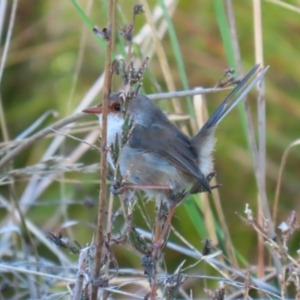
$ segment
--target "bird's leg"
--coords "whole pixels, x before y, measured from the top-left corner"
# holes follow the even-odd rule
[[[154,249],[152,254],[154,258],[158,256],[159,251],[163,246],[166,242],[167,237],[171,224],[171,222],[176,206],[175,202],[173,205],[172,203],[168,210],[168,214],[166,218],[165,219],[165,214],[163,222],[160,222],[163,220],[161,219],[157,222],[156,223],[154,242]]]

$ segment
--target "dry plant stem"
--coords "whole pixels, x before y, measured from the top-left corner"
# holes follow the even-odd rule
[[[107,43],[104,84],[103,94],[102,111],[102,127],[101,129],[102,147],[103,150],[101,156],[101,181],[100,185],[99,206],[96,235],[96,248],[95,267],[94,280],[98,280],[100,275],[101,262],[102,252],[104,242],[104,238],[103,229],[105,217],[106,187],[107,167],[107,149],[106,145],[107,141],[107,122],[108,104],[108,100],[111,88],[111,63],[112,45],[114,37],[113,24],[113,20],[115,5],[115,0],[109,0],[109,6],[108,25],[111,35]],[[98,293],[98,286],[94,285],[92,289],[92,295],[91,299],[96,300]]]
[[[164,243],[164,239],[166,236],[171,225],[171,220],[173,216],[176,206],[177,205],[171,205],[169,209],[168,215],[166,220],[164,224],[164,227],[162,231],[158,240],[155,240],[156,248],[157,249]],[[158,254],[156,253],[154,252],[154,254]]]
[[[157,283],[157,260],[158,259],[154,260],[153,265],[153,276],[151,286],[150,296],[150,300],[154,300],[156,299]]]
[[[150,300],[154,300],[156,299],[157,281],[157,262],[158,258],[156,256],[152,255],[153,259],[153,274],[151,279],[150,292]],[[153,252],[154,254],[156,247],[156,245],[154,245]]]
[[[109,197],[107,219],[107,224],[106,229],[107,235],[110,235],[112,230],[112,218],[113,210],[114,196],[111,192],[109,196]],[[106,270],[108,273],[108,268]]]
[[[52,127],[52,131],[60,135],[62,135],[70,138],[71,139],[75,140],[81,143],[89,145],[91,148],[100,152],[102,150],[99,147],[92,145],[88,143],[84,140],[77,138],[75,136],[62,132],[61,132],[57,130],[54,130]]]
[[[85,272],[87,251],[84,249],[80,251],[80,253],[78,263],[78,270],[76,278],[76,280],[74,288],[74,292],[72,300],[80,300],[82,295],[82,289],[84,280],[84,276]]]
[[[265,184],[265,172],[266,174],[265,165],[266,148],[265,137],[265,130],[266,126],[265,117],[265,106],[264,93],[263,78],[258,84],[258,102],[257,106],[258,122],[258,154],[259,180],[259,189],[262,194],[266,187]],[[253,0],[254,25],[255,51],[256,63],[263,63],[262,30],[261,17],[261,5],[260,1]],[[261,278],[264,276],[264,244],[263,237],[259,235],[258,252],[258,277]],[[263,215],[267,216],[266,212],[269,208],[264,197],[258,197],[258,220],[260,225],[263,225]]]
[[[86,116],[87,115],[83,113],[79,113],[65,118],[56,122],[50,126],[40,131],[29,138],[23,140],[22,144],[21,144],[14,149],[13,149],[5,156],[1,159],[0,164],[0,169],[12,159],[24,150],[35,143],[37,141],[44,137],[53,132],[53,130],[57,129],[74,122]]]
[[[161,235],[161,225],[159,212],[158,211],[156,218],[155,228],[155,232],[154,241],[155,245],[157,244],[157,240],[158,242]]]
[[[153,274],[151,286],[150,298],[151,300],[155,300],[156,296],[157,286],[157,264],[160,248],[159,241],[161,240],[162,228],[162,219],[160,215],[159,207],[157,213],[156,218],[155,231],[154,242],[154,246],[152,255],[153,259]]]
[[[286,299],[286,287],[287,287],[285,275],[286,273],[286,266],[283,266],[282,271],[283,273],[281,275],[281,284],[280,282],[281,290],[281,299]]]
[[[151,285],[150,298],[150,300],[154,300],[156,299],[157,283],[157,258],[154,258],[153,263],[153,273]]]
[[[161,230],[162,226],[161,221],[159,215],[157,218],[154,241],[154,246],[152,254],[153,262],[153,277],[151,287],[150,299],[155,300],[156,298],[157,282],[157,267],[159,252],[161,248],[164,243],[165,238],[167,235],[171,225],[171,221],[176,207],[176,205],[171,205],[169,209],[168,215],[166,221],[164,222],[164,226],[162,232]]]
[[[277,212],[279,199],[281,183],[282,179],[282,175],[290,150],[295,146],[300,145],[300,139],[299,139],[290,144],[286,149],[282,157],[280,166],[279,171],[276,187],[276,191],[275,196],[273,210],[273,220],[274,224],[276,224]]]
[[[293,11],[297,13],[300,13],[300,9],[294,5],[290,4],[287,3],[281,0],[268,0],[266,1],[282,7],[289,10]]]
[[[244,294],[244,289],[240,289],[240,290],[234,292],[230,295],[227,295],[226,300],[228,300],[241,299],[241,298],[245,293]],[[276,270],[274,270],[274,271],[268,274],[268,275],[261,279],[262,282],[267,282],[277,277],[278,276]],[[252,280],[251,276],[250,279],[251,280]],[[260,288],[259,285],[258,288]],[[249,299],[248,297],[247,299]]]
[[[16,0],[13,3],[9,20],[9,26],[7,32],[6,38],[2,55],[1,59],[0,70],[0,85],[2,81],[2,77],[7,57],[12,34],[13,30],[13,26],[14,24],[17,7],[18,1]],[[0,119],[3,136],[5,141],[9,141],[9,135],[7,125],[5,119],[5,115],[3,110],[2,101],[2,97],[0,97]]]
[[[1,62],[0,67],[0,82],[2,81],[2,77],[5,66],[7,56],[8,56],[9,47],[10,45],[13,28],[15,20],[16,12],[18,4],[18,0],[14,0],[12,5],[11,8],[11,13],[9,19],[9,26],[7,31],[5,43],[4,48],[2,54]]]
[[[27,249],[29,248],[32,254],[33,252],[36,263],[38,263],[40,259],[34,242],[33,241],[31,233],[26,224],[26,222],[23,214],[19,206],[19,202],[17,201],[15,189],[14,184],[14,180],[12,177],[10,180],[9,189],[10,193],[10,197],[14,207],[17,211],[24,231],[22,235],[22,239],[24,240],[24,244]],[[39,285],[36,285],[36,293],[33,291],[35,291],[35,287],[32,283],[29,289],[31,292],[31,294],[39,295]],[[37,277],[33,279],[36,283],[39,280],[37,275]],[[32,276],[27,276],[29,280],[32,279]],[[26,253],[29,251],[25,251],[25,254],[27,257]]]
[[[177,91],[164,93],[160,93],[147,95],[149,99],[154,100],[160,100],[176,98],[193,96],[202,94],[206,94],[224,91],[228,90],[232,90],[232,87],[220,88],[204,88],[196,87],[195,89],[189,90]]]
[[[40,258],[35,245],[32,238],[31,233],[26,224],[26,222],[23,214],[20,208],[19,203],[17,200],[14,185],[14,180],[15,179],[11,178],[9,188],[11,197],[10,197],[13,204],[14,209],[15,208],[19,215],[20,220],[24,230],[23,237],[28,246],[30,246],[32,252],[37,262],[41,259]]]
[[[246,300],[248,299],[251,282],[250,270],[247,270],[246,272],[246,276],[244,284],[244,295],[243,299]]]

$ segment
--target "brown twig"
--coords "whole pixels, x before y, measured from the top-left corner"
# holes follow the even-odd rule
[[[176,206],[175,205],[171,205],[169,208],[168,215],[166,221],[164,222],[164,226],[162,230],[161,229],[160,234],[161,235],[157,236],[157,240],[155,240],[155,245],[153,253],[153,256],[156,256],[160,247],[164,244],[165,241],[164,240],[167,235],[169,228],[170,230],[171,222],[172,218],[175,211]]]
[[[157,282],[157,265],[159,258],[161,249],[163,248],[166,243],[166,241],[171,224],[171,221],[176,207],[175,203],[169,207],[167,217],[165,221],[162,221],[161,218],[160,214],[160,210],[156,213],[158,214],[155,231],[154,244],[152,255],[153,261],[153,276],[151,286],[150,298],[151,300],[155,300],[156,298]],[[162,229],[162,225],[163,223],[163,227]]]
[[[285,150],[282,156],[279,170],[278,175],[276,186],[276,190],[274,199],[273,203],[273,223],[276,224],[277,222],[277,213],[279,200],[281,184],[282,184],[282,177],[285,166],[291,149],[295,146],[300,145],[300,139],[297,139],[289,145],[288,146]]]
[[[101,157],[101,181],[100,185],[99,206],[96,235],[96,241],[95,239],[96,247],[95,265],[94,276],[94,280],[96,281],[99,279],[101,266],[101,260],[104,241],[104,237],[103,230],[105,215],[106,189],[107,165],[107,149],[106,145],[107,141],[107,123],[108,103],[109,95],[111,91],[111,59],[113,40],[114,38],[113,21],[115,5],[115,0],[109,0],[108,30],[110,31],[110,36],[107,41],[106,60],[105,69],[104,88],[103,92],[102,113],[102,126],[101,130],[102,146],[103,151]],[[94,285],[92,289],[92,295],[91,299],[96,300],[98,292],[98,285]]]

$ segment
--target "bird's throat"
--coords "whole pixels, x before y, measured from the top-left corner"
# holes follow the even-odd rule
[[[122,116],[115,114],[108,114],[107,121],[107,145],[109,146],[113,143],[115,142],[116,137],[117,133],[120,138],[120,136],[122,131],[122,127],[124,123],[124,118],[123,120]],[[100,115],[98,115],[100,127],[102,127],[102,114]]]
[[[122,131],[122,127],[124,123],[124,120],[121,115],[115,114],[108,114],[107,119],[107,146],[110,147],[114,142],[115,144],[116,137],[117,135],[119,139],[121,136]],[[102,114],[100,114],[98,115],[100,127],[102,127]],[[114,168],[112,161],[110,157],[110,153],[108,153],[108,160],[111,166]]]

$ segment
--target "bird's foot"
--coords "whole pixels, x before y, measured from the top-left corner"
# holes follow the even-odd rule
[[[123,193],[126,189],[127,191],[127,187],[126,184],[113,183],[110,187],[110,192],[115,195],[117,195]]]
[[[158,214],[158,218],[156,222],[154,239],[152,256],[155,258],[155,257],[159,256],[160,251],[165,245],[167,241],[170,231],[171,225],[171,221],[175,211],[176,205],[177,204],[173,204],[169,206],[167,216],[159,216]]]

